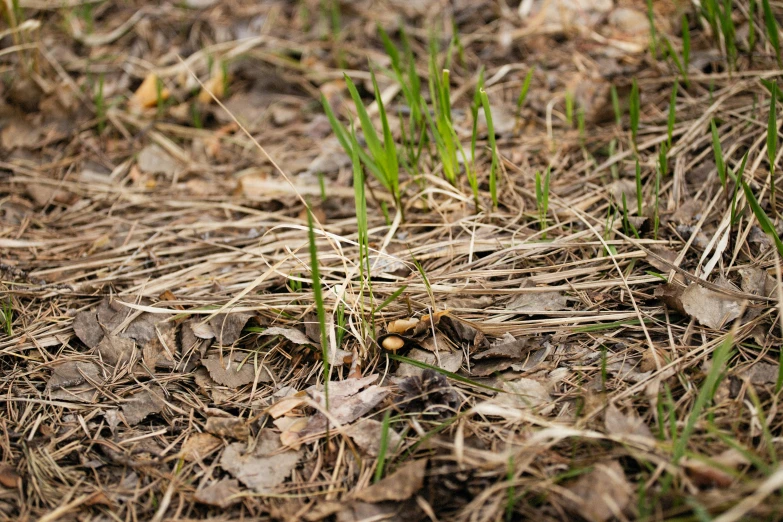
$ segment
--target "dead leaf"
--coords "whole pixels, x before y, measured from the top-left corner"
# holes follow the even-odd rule
[[[77,313],[72,326],[75,334],[88,348],[96,348],[104,336],[104,332],[99,323],[94,309]]]
[[[496,344],[484,351],[473,354],[472,358],[479,360],[491,358],[495,358],[512,359],[516,361],[520,360],[535,346],[530,337],[523,337],[516,339],[512,336],[510,339],[506,338],[504,342]]]
[[[752,384],[758,385],[775,384],[777,381],[779,373],[779,365],[760,362],[756,362],[751,366],[742,371],[741,376],[748,378]]]
[[[311,340],[302,332],[294,328],[270,327],[263,331],[260,335],[265,336],[282,336],[294,343],[300,345],[312,345],[320,347],[320,343]]]
[[[463,353],[460,351],[442,350],[436,353],[434,352],[413,348],[407,353],[406,357],[453,373],[457,372],[461,368],[463,360]],[[403,362],[399,366],[395,374],[401,377],[406,377],[421,376],[426,369]]]
[[[554,404],[552,404],[552,399],[546,388],[539,381],[529,378],[521,378],[516,380],[503,382],[500,387],[506,392],[486,402],[511,410],[522,410],[537,409],[541,415],[548,415],[554,408]],[[509,414],[514,416],[514,412],[510,410]]]
[[[247,420],[235,417],[220,417],[210,416],[207,420],[205,428],[207,432],[220,437],[237,439],[238,440],[246,440],[249,436],[250,432]]]
[[[235,479],[231,479],[225,478],[210,485],[199,489],[194,493],[193,498],[196,502],[217,507],[224,509],[241,501],[241,498],[236,496],[240,493],[239,482]]]
[[[217,383],[232,388],[236,388],[256,381],[256,372],[252,358],[250,358],[242,364],[245,359],[245,355],[236,351],[232,357],[227,356],[221,357],[218,355],[211,355],[201,361],[208,371],[211,378]],[[269,382],[273,379],[270,373],[264,366],[260,366],[258,374],[258,382]]]
[[[137,156],[137,166],[143,173],[152,174],[163,174],[169,177],[173,177],[180,168],[177,161],[173,158],[162,148],[158,145],[153,143],[143,148]]]
[[[125,365],[134,358],[134,353],[136,350],[136,345],[133,340],[111,335],[105,335],[101,341],[97,344],[97,351],[100,355],[103,361],[113,366],[118,367]]]
[[[381,422],[374,419],[362,419],[343,430],[345,434],[352,439],[355,444],[371,457],[377,457],[380,451],[380,443],[382,436],[383,426]],[[387,434],[387,448],[393,449],[397,447],[401,440],[400,435],[394,430],[389,428]]]
[[[656,287],[654,291],[654,296],[662,301],[667,306],[671,309],[683,314],[686,314],[681,298],[684,291],[683,287],[676,284],[666,283]]]
[[[388,501],[401,501],[406,500],[411,497],[422,488],[428,461],[427,459],[420,459],[405,464],[399,469],[379,482],[358,492],[356,498],[372,503]]]
[[[91,403],[97,393],[91,381],[101,385],[105,381],[99,367],[94,362],[80,361],[69,361],[55,367],[52,375],[47,383],[47,389],[53,399],[82,401]]]
[[[192,462],[202,460],[208,455],[216,449],[221,446],[221,440],[209,433],[194,433],[184,443],[180,452],[181,456],[185,461]]]
[[[506,307],[510,311],[530,314],[563,310],[567,309],[567,297],[558,291],[552,291],[550,292],[534,292],[518,294],[510,300]],[[534,285],[528,280],[522,283],[521,288],[541,288]]]
[[[634,414],[623,414],[615,405],[610,403],[605,411],[605,427],[608,434],[613,435],[629,435],[647,438],[652,440],[653,436],[649,428],[642,419]]]
[[[735,299],[726,295],[703,287],[696,283],[692,283],[682,292],[681,301],[685,312],[696,319],[699,323],[713,329],[720,329],[738,317],[741,312],[741,306]]]
[[[718,455],[709,459],[709,461],[704,461],[686,457],[682,459],[681,464],[685,469],[687,474],[696,485],[702,487],[721,487],[725,488],[729,487],[737,480],[736,476],[728,472],[725,468],[736,470],[738,468],[749,464],[747,458],[735,449],[731,448]]]
[[[654,256],[648,255],[646,259],[649,264],[658,270],[663,273],[668,273],[671,269],[669,264],[674,264],[679,254],[663,246],[651,246],[650,251],[669,263],[663,262]]]
[[[254,317],[254,314],[243,312],[235,312],[237,313],[219,314],[208,321],[219,344],[224,346],[228,346],[232,345],[241,337],[242,331],[250,319]]]
[[[330,418],[342,425],[350,423],[361,417],[373,409],[384,400],[389,393],[388,389],[374,385],[350,397],[332,395],[330,385],[329,408]],[[300,433],[301,438],[324,432],[327,426],[326,418],[321,412],[311,418],[307,425]]]
[[[443,314],[440,318],[438,325],[439,329],[451,339],[456,345],[460,342],[468,343],[470,351],[478,350],[486,346],[488,343],[482,331],[477,327],[450,314]]]
[[[121,407],[123,415],[127,423],[132,426],[137,424],[149,415],[161,412],[165,406],[165,402],[159,397],[157,393],[147,390],[143,390],[133,395],[124,402]]]
[[[766,270],[754,267],[744,267],[739,270],[741,278],[741,287],[744,292],[765,297],[773,297],[776,292],[777,282]]]
[[[21,478],[13,467],[3,464],[5,465],[0,465],[0,484],[6,488],[13,489],[17,488],[21,483]]]
[[[149,73],[144,80],[134,93],[130,100],[129,105],[138,109],[141,109],[154,107],[158,104],[158,100],[165,101],[170,95],[170,91],[166,88],[159,89],[159,78],[155,73]]]
[[[457,413],[460,403],[460,397],[444,376],[430,369],[425,369],[420,376],[409,377],[400,382],[398,386],[403,395],[397,402],[398,406],[406,412],[420,412],[440,418],[450,417]]]
[[[282,447],[278,437],[270,430],[262,430],[259,436],[259,441],[252,452],[246,453],[247,445],[239,442],[230,444],[223,453],[220,460],[220,466],[231,474],[244,484],[259,493],[272,493],[275,487],[284,482],[289,476],[298,463],[302,452],[290,450],[280,451]]]
[[[622,512],[631,502],[633,498],[633,491],[627,480],[622,467],[617,461],[611,461],[607,463],[599,463],[595,465],[593,470],[583,475],[567,488],[573,494],[566,497],[566,506],[574,515],[582,517],[592,522],[602,522],[616,517],[622,519]]]

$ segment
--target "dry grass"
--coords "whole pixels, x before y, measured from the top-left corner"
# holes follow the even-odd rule
[[[12,320],[0,336],[0,516],[10,520],[181,520],[202,519],[473,520],[780,519],[780,384],[779,256],[738,190],[736,220],[717,173],[709,124],[716,119],[727,165],[736,173],[747,151],[744,179],[776,224],[766,149],[769,94],[761,82],[779,75],[760,9],[753,17],[758,43],[751,54],[742,48],[733,70],[692,6],[654,2],[657,31],[681,50],[680,14],[690,19],[692,46],[688,88],[681,81],[667,171],[654,194],[660,147],[666,142],[669,96],[678,72],[672,62],[650,56],[647,31],[625,31],[604,11],[565,25],[495,2],[224,2],[203,9],[129,2],[51,4],[22,0],[22,18],[2,28],[0,130],[0,301]],[[428,37],[437,27],[443,59],[454,19],[464,53],[451,64],[453,124],[464,145],[471,139],[470,105],[480,66],[485,68],[499,151],[499,208],[491,208],[486,125],[479,123],[479,210],[465,178],[454,187],[443,179],[439,159],[425,152],[413,177],[402,175],[403,220],[390,195],[369,175],[367,196],[371,283],[363,279],[351,168],[320,109],[319,96],[327,97],[346,123],[354,113],[342,76],[345,71],[366,93],[370,114],[376,116],[367,63],[389,66],[374,25],[381,24],[392,36],[403,23],[426,85]],[[310,275],[306,202],[313,210],[330,348],[334,354],[328,411],[321,386],[324,376]],[[379,348],[393,320],[422,319],[396,356]],[[539,227],[534,174],[552,167],[546,236]],[[395,82],[378,74],[397,138],[404,101]],[[633,76],[642,92],[638,144],[632,144],[627,105]],[[162,81],[147,108],[134,107],[134,92],[153,73]],[[585,110],[585,133],[566,123],[566,92]],[[518,121],[514,101],[531,66],[537,67]],[[609,86],[615,84],[623,107],[623,125],[614,123]],[[639,157],[645,220],[636,211],[635,169]],[[737,28],[747,27],[748,4],[740,1],[733,12]],[[442,372],[424,372],[403,358],[425,361]],[[623,222],[623,194],[638,236]],[[202,93],[200,83],[220,98],[224,108]],[[646,13],[644,1],[618,5]],[[402,289],[381,311],[372,311]]]

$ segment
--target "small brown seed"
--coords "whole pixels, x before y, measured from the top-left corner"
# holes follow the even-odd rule
[[[383,339],[382,344],[383,348],[389,351],[395,352],[400,349],[404,346],[404,340],[397,336],[392,335]]]

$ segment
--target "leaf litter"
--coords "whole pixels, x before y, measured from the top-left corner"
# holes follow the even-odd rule
[[[0,518],[120,518],[138,520],[388,518],[415,520],[714,518],[726,511],[753,519],[774,518],[781,506],[774,491],[780,339],[775,228],[781,199],[769,193],[777,171],[763,151],[769,104],[778,58],[767,28],[781,16],[779,4],[762,2],[716,3],[717,12],[663,2],[644,3],[527,0],[490,9],[486,3],[273,2],[259,3],[188,2],[179,6],[108,2],[81,6],[20,2],[0,60],[8,75],[0,88],[0,360],[0,455]],[[345,125],[357,114],[342,72],[354,80],[376,131],[382,123],[369,72],[393,66],[377,26],[398,46],[403,82],[413,70],[428,89],[430,71],[449,70],[450,123],[464,148],[476,134],[475,154],[457,155],[457,182],[444,179],[446,162],[396,77],[377,75],[400,166],[400,199],[389,193],[365,161],[369,258],[362,269],[351,160],[320,107],[322,94]],[[317,217],[315,235],[326,309],[328,372],[323,362],[307,252],[307,209]],[[500,161],[493,165],[487,115],[471,105],[482,66]],[[760,223],[746,192],[720,180],[719,163],[738,176],[745,151],[750,158],[741,177],[772,224]],[[710,394],[699,400],[718,349],[731,335],[731,348]],[[540,216],[535,172],[552,174],[545,219]],[[628,113],[634,80],[640,94],[639,127],[634,133]],[[451,28],[434,46],[437,63],[429,64],[429,35],[435,26]],[[669,145],[667,113],[674,81],[679,84]],[[709,127],[713,118],[724,157],[719,162]],[[363,152],[372,139],[358,124],[357,139]],[[226,103],[233,116],[222,110],[195,78]],[[267,152],[261,152],[233,119],[234,115]],[[724,35],[734,25],[737,55]],[[494,168],[498,202],[491,197]],[[519,97],[529,71],[529,92]]]

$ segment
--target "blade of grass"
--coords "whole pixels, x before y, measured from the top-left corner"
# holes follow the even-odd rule
[[[308,234],[311,268],[311,274],[313,294],[319,323],[322,354],[322,361],[324,369],[324,391],[325,405],[328,412],[329,407],[329,398],[328,385],[330,378],[328,343],[326,326],[325,309],[321,285],[317,248],[313,226],[313,218],[311,209],[308,208]]]

